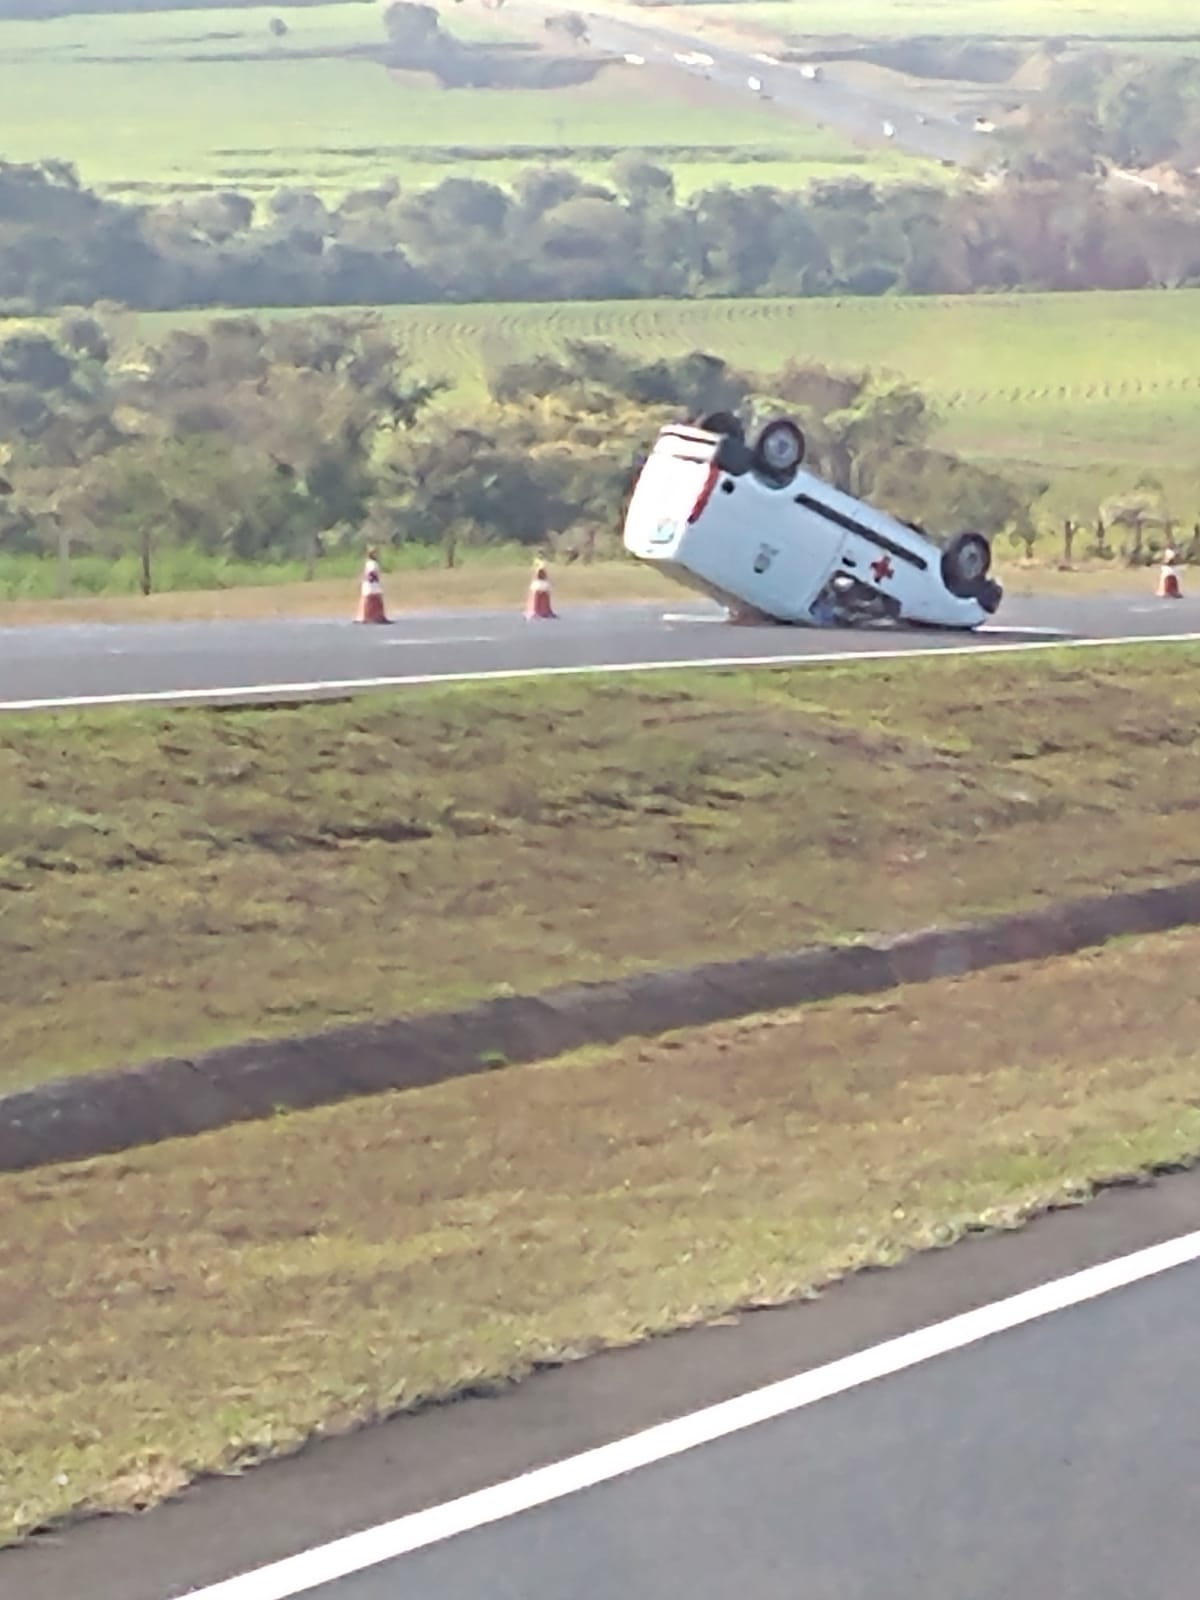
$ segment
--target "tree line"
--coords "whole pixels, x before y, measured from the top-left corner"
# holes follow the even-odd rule
[[[139,207],[90,192],[67,163],[0,164],[0,313],[27,314],[110,301],[145,310],[593,299],[917,294],[1192,286],[1200,283],[1200,204],[1131,186],[1118,189],[1087,175],[1066,181],[1031,177],[949,188],[913,183],[884,188],[856,178],[820,182],[801,192],[720,186],[681,198],[669,170],[633,155],[622,155],[605,183],[558,166],[529,167],[507,189],[475,178],[449,177],[431,188],[406,190],[392,179],[331,202],[306,189],[284,188],[262,203],[232,190]]]
[[[433,547],[449,565],[472,547],[517,543],[561,555],[617,551],[622,511],[639,461],[662,422],[733,408],[753,421],[783,411],[800,418],[809,436],[811,462],[831,481],[934,528],[1028,529],[1032,486],[1015,483],[934,448],[935,411],[916,388],[871,374],[793,363],[772,375],[751,374],[703,352],[645,363],[602,343],[579,341],[561,355],[501,366],[490,374],[486,394],[472,404],[452,396],[438,377],[413,371],[386,325],[375,315],[264,319],[222,316],[202,330],[176,330],[149,345],[139,337],[134,317],[73,313],[51,328],[25,329],[0,342],[0,466],[0,554],[33,559],[65,552],[137,560],[145,593],[156,588],[156,564],[166,551],[185,549],[240,562],[307,561],[366,545]]]
[[[1025,123],[1005,138],[1007,165],[1012,171],[1038,177],[1066,177],[1100,173],[1108,166],[1137,171],[1166,164],[1188,174],[1200,167],[1200,59],[1185,54],[1129,55],[1100,48],[1058,56],[1045,89],[1035,102]]]

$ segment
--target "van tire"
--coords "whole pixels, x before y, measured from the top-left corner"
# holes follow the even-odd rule
[[[736,438],[740,442],[745,442],[745,430],[743,425],[735,415],[726,411],[718,411],[702,417],[697,426],[704,431]]]
[[[977,532],[967,531],[956,535],[944,549],[941,560],[941,571],[944,584],[949,591],[960,599],[976,599],[987,586],[992,556],[990,543],[985,536]]]
[[[805,435],[797,424],[786,418],[775,418],[763,427],[754,446],[755,464],[761,475],[777,485],[785,485],[791,481],[806,457],[807,447]],[[783,442],[791,457],[782,467],[770,459],[770,453],[776,440]]]

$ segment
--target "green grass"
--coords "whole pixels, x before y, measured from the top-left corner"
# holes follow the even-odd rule
[[[973,1227],[1007,1227],[1050,1203],[1078,1203],[1097,1182],[1195,1158],[1200,1146],[1194,1055],[1200,1020],[1200,936],[1192,930],[1063,960],[687,1033],[272,1121],[47,1171],[0,1177],[0,1276],[6,1287],[5,1336],[0,1343],[0,1544],[72,1512],[151,1505],[205,1471],[231,1471],[380,1415],[529,1373],[531,1367],[802,1295],[848,1272],[951,1241]]]
[[[526,165],[551,158],[600,174],[621,151],[638,149],[677,168],[682,192],[724,181],[791,185],[855,170],[877,178],[941,174],[941,168],[876,147],[862,148],[740,96],[726,95],[678,75],[644,75],[634,68],[611,69],[590,86],[554,91],[441,90],[429,80],[394,79],[378,64],[337,55],[349,46],[383,40],[379,12],[374,6],[329,5],[288,11],[286,48],[328,51],[316,59],[280,59],[267,30],[272,8],[59,19],[38,24],[0,22],[0,102],[4,107],[4,156],[12,161],[56,157],[76,162],[85,181],[117,195],[154,197],[196,189],[230,187],[261,196],[287,185],[310,186],[332,197],[392,174],[413,185],[468,171],[504,184]],[[256,51],[250,60],[213,59],[233,51]]]
[[[0,1088],[237,1039],[443,1006],[495,993],[946,920],[1086,891],[1167,878],[1200,865],[1193,810],[1200,770],[1193,692],[1200,651],[1173,646],[1020,659],[910,661],[810,671],[557,681],[536,686],[469,685],[286,710],[129,711],[0,720]]]
[[[362,571],[363,549],[359,547],[324,554],[312,573],[302,560],[240,561],[198,550],[167,549],[155,558],[153,573],[156,593],[164,595],[188,591],[241,589],[250,586],[322,585],[327,603],[330,584],[340,584],[342,594],[353,593]],[[69,566],[69,593],[81,601],[94,596],[140,595],[141,562],[133,554],[113,557],[84,552],[72,554]],[[60,566],[56,556],[37,557],[0,550],[0,602],[32,602],[57,598],[60,592]],[[415,578],[432,593],[443,579],[443,554],[437,546],[407,545],[387,552],[387,571],[399,589]],[[499,545],[471,548],[463,559],[475,576],[500,572],[499,583],[512,582],[512,573],[528,569],[533,552],[525,547]]]

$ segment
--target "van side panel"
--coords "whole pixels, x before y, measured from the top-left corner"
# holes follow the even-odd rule
[[[838,527],[804,516],[791,503],[786,490],[769,490],[752,481],[726,479],[719,485],[699,520],[684,529],[676,544],[675,558],[718,590],[782,622],[810,622],[812,605],[839,562],[845,535]]]

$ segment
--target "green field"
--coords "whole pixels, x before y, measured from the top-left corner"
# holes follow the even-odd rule
[[[84,181],[116,195],[156,197],[201,188],[232,188],[261,196],[288,185],[307,186],[333,197],[392,173],[407,185],[433,182],[456,171],[505,182],[534,161],[561,160],[580,170],[603,172],[616,154],[633,149],[676,168],[682,193],[725,181],[790,186],[851,171],[881,178],[937,174],[942,169],[875,146],[861,147],[753,101],[677,75],[650,75],[626,66],[611,68],[590,85],[553,91],[442,89],[425,77],[394,78],[378,63],[337,54],[352,46],[383,41],[379,11],[373,6],[336,4],[289,10],[286,49],[326,52],[306,59],[283,59],[268,30],[272,8],[65,18],[40,23],[0,22],[0,98],[4,127],[0,151],[7,160],[65,159],[76,163]],[[450,25],[457,34],[488,31],[485,18],[456,10]]]
[[[1195,11],[1181,0],[1138,0],[1135,6],[1124,0],[747,0],[743,3],[680,7],[718,22],[738,24],[749,22],[774,32],[809,37],[825,36],[894,38],[917,35],[1030,39],[1071,36],[1091,39],[1138,40],[1185,36],[1200,38]]]
[[[1055,481],[1048,509],[1086,515],[1106,496],[1130,487],[1140,472],[1152,471],[1182,500],[1176,514],[1186,515],[1191,496],[1200,515],[1200,473],[1193,443],[1200,432],[1200,296],[1187,290],[840,300],[660,301],[396,308],[387,312],[418,367],[456,380],[455,404],[480,395],[487,368],[583,338],[604,339],[651,357],[702,348],[747,368],[770,373],[790,358],[876,368],[905,376],[929,392],[944,417],[941,439],[950,447],[987,462],[1026,464]],[[145,319],[148,327],[180,319]]]
[[[720,182],[789,186],[856,170],[883,180],[921,174],[942,180],[942,169],[875,143],[861,146],[767,106],[680,74],[613,66],[589,86],[551,91],[443,90],[428,79],[390,76],[382,66],[347,53],[383,41],[379,6],[341,3],[288,9],[288,37],[277,42],[269,32],[272,7],[66,17],[40,22],[0,22],[1,155],[8,160],[63,159],[77,163],[85,181],[114,194],[152,197],[231,186],[258,196],[294,184],[334,197],[392,172],[408,185],[431,182],[451,172],[470,172],[504,183],[532,161],[561,158],[584,171],[602,172],[617,152],[636,149],[675,167],[683,194]],[[893,38],[913,33],[1041,39],[1049,22],[1045,5],[976,0],[913,4],[897,0],[850,0],[846,6],[797,0],[748,0],[744,3],[655,8],[649,21],[704,31],[734,28],[781,35]],[[1097,0],[1052,8],[1056,33],[1146,41],[1200,32],[1172,0],[1153,0],[1135,9]],[[466,39],[538,39],[537,19],[506,11],[503,22],[474,3],[445,8],[449,30]],[[945,81],[924,85],[930,105],[950,91]],[[956,86],[965,105],[979,86]]]

